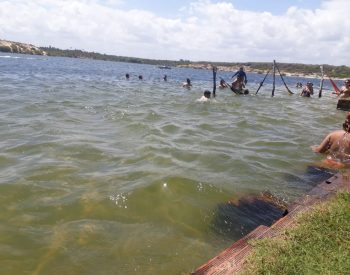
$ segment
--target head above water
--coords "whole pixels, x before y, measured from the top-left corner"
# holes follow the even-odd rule
[[[209,90],[205,90],[204,92],[204,96],[207,98],[210,98],[211,96],[211,92]]]

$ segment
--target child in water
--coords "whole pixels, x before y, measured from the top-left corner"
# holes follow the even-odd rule
[[[307,82],[306,86],[303,88],[300,94],[300,96],[305,97],[311,97],[312,94],[313,96],[313,83],[311,82]]]
[[[191,81],[188,77],[186,80],[187,81],[183,83],[183,87],[189,89],[192,87]]]
[[[199,99],[195,100],[198,102],[205,102],[209,101],[211,96],[211,92],[209,90],[205,90],[203,96]]]
[[[226,83],[222,78],[220,81],[219,88],[222,89],[227,88],[228,87]]]

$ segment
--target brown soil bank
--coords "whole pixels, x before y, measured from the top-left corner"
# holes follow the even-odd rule
[[[1,40],[0,38],[0,52],[19,53],[23,54],[40,55],[46,55],[46,52],[33,45],[29,44],[22,43],[4,40]]]

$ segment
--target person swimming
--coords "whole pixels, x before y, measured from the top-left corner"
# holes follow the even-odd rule
[[[313,83],[311,82],[307,82],[306,86],[303,88],[300,94],[300,96],[305,97],[311,97],[312,94],[313,96]]]
[[[189,89],[192,87],[191,81],[188,77],[186,80],[187,81],[183,83],[183,87]]]
[[[130,76],[127,72],[125,76],[127,81],[128,79],[129,81]]]
[[[205,90],[202,97],[196,100],[198,102],[206,102],[210,100],[211,96],[211,92],[209,90]]]
[[[336,168],[342,168],[350,165],[350,134],[349,136],[350,130],[350,113],[348,113],[343,124],[342,125],[342,129],[334,131],[327,135],[321,143],[320,145],[315,145],[311,146],[312,150],[317,153],[328,153],[326,161],[325,159],[325,164],[332,166]]]
[[[219,88],[221,89],[228,88],[228,86],[224,79],[221,79],[220,81]]]
[[[296,84],[296,88],[302,88],[302,83],[301,82],[297,82]]]

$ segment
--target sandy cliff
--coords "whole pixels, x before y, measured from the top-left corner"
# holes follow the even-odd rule
[[[19,53],[26,54],[45,55],[46,55],[46,52],[33,45],[29,44],[22,43],[4,40],[1,40],[0,38],[0,52]]]

